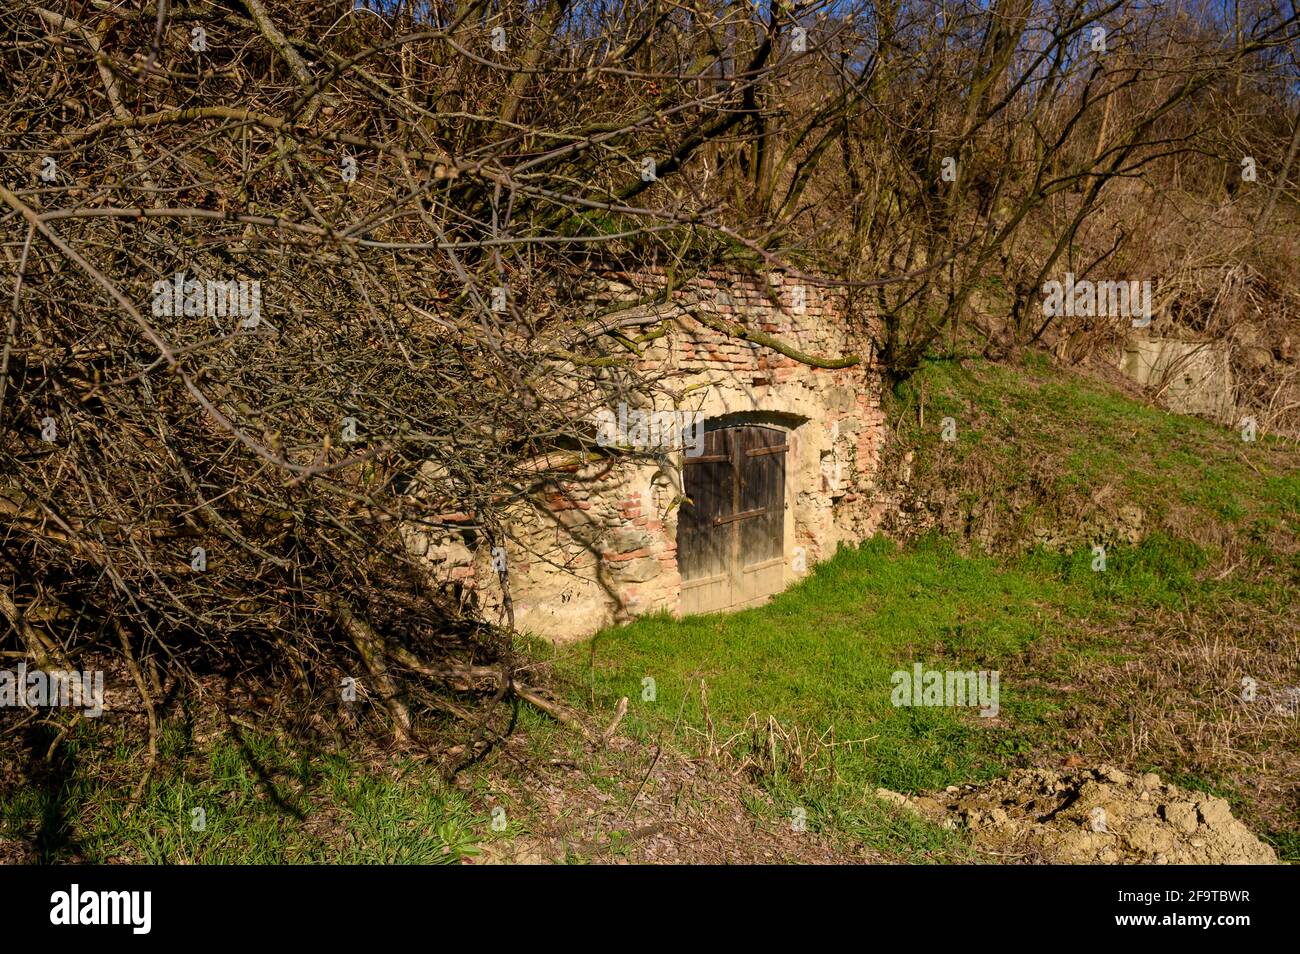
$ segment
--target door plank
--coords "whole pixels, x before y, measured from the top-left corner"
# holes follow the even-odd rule
[[[679,607],[682,613],[704,612],[758,602],[782,588],[784,581],[785,461],[790,448],[785,431],[759,425],[742,425],[706,430],[703,455],[687,460],[683,478],[686,497],[678,514],[678,558],[682,581]]]

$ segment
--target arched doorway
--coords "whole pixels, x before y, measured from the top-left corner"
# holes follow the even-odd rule
[[[759,425],[734,425],[705,430],[703,454],[685,459],[683,484],[686,498],[679,511],[677,531],[677,557],[682,582],[679,607],[683,614],[706,612],[752,604],[784,587],[785,474],[788,447],[786,431]]]

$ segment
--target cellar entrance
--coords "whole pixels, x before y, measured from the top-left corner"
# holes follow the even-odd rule
[[[752,424],[706,430],[702,455],[684,460],[684,500],[678,518],[677,553],[681,582],[680,611],[686,615],[754,604],[784,587],[785,476],[788,447],[786,431]]]

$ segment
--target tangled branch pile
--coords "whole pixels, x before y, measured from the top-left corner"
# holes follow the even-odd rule
[[[319,696],[336,698],[335,673],[362,670],[404,736],[411,724],[396,668],[451,685],[496,666],[495,699],[514,687],[509,629],[479,621],[460,593],[434,587],[413,568],[397,528],[406,523],[468,527],[485,548],[500,540],[502,508],[562,465],[546,452],[593,444],[580,401],[600,401],[602,389],[649,387],[630,371],[593,379],[583,369],[619,365],[592,342],[659,320],[650,308],[608,319],[576,301],[577,280],[593,246],[609,246],[625,261],[669,256],[675,245],[719,243],[731,229],[696,197],[640,195],[700,146],[738,126],[757,80],[774,81],[770,33],[730,46],[728,75],[706,82],[700,70],[721,60],[682,46],[682,16],[591,10],[558,28],[562,4],[500,12],[485,22],[478,7],[386,19],[339,2],[305,5],[249,1],[138,11],[107,3],[19,4],[4,11],[6,96],[3,220],[12,294],[0,397],[0,503],[5,521],[0,607],[9,627],[6,650],[63,669],[93,650],[117,652],[147,700],[162,685],[156,674],[283,667]],[[643,175],[641,142],[661,156],[657,176]]]

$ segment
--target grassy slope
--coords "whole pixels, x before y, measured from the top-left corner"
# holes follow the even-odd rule
[[[561,668],[605,709],[623,694],[632,699],[631,724],[648,737],[673,732],[692,745],[718,745],[740,732],[727,748],[737,761],[758,761],[768,789],[821,826],[915,857],[952,857],[953,837],[913,826],[880,828],[882,816],[866,793],[878,785],[913,792],[983,778],[1021,764],[1059,764],[1072,754],[1160,772],[1188,785],[1224,794],[1290,858],[1299,856],[1296,779],[1296,718],[1239,703],[1240,677],[1249,674],[1271,689],[1300,683],[1295,604],[1300,493],[1295,452],[1266,439],[1254,444],[1199,420],[1168,415],[1034,360],[1025,366],[933,364],[896,399],[903,446],[917,447],[916,480],[921,487],[956,499],[997,555],[930,535],[901,550],[880,539],[844,552],[766,606],[733,615],[647,619],[598,635],[594,651],[568,654]],[[998,669],[1001,673],[1001,718],[985,721],[966,709],[892,707],[889,675],[918,661],[933,669]],[[767,717],[815,737],[870,740],[830,751],[806,742],[793,758],[770,759]],[[1129,546],[1115,530],[1117,512],[1141,507],[1140,543]],[[958,442],[941,444],[936,433],[944,415],[958,420]],[[1090,540],[1107,545],[1106,571],[1094,572]],[[644,677],[655,679],[656,701],[642,700]],[[1036,538],[1067,541],[1052,551],[1033,544]],[[926,430],[919,433],[917,407],[924,393]],[[707,688],[708,722],[699,690]],[[1160,673],[1173,665],[1181,679]]]

